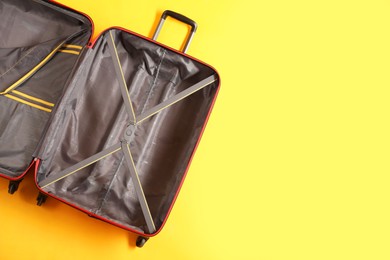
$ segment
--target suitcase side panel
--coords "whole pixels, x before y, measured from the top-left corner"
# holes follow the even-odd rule
[[[38,146],[53,107],[62,93],[64,84],[81,50],[90,39],[91,33],[89,20],[79,14],[74,13],[43,1],[13,1],[3,0],[2,5],[0,19],[1,24],[0,29],[2,36],[0,42],[0,145],[0,176],[12,180],[20,179],[27,173],[27,169],[31,166],[33,155]]]

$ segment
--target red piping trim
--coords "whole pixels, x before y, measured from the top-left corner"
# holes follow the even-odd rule
[[[40,162],[41,162],[38,157],[35,169],[35,183],[37,187],[41,192],[62,202],[91,216],[106,222],[113,225],[140,235],[147,237],[152,237],[160,233],[163,228],[164,227],[176,201],[181,189],[183,185],[196,151],[198,147],[210,117],[212,111],[219,93],[221,82],[219,75],[215,68],[210,65],[203,62],[187,54],[155,41],[144,36],[124,28],[115,26],[116,27],[111,27],[101,32],[93,41],[89,43],[87,47],[92,49],[97,41],[101,36],[102,34],[111,29],[116,29],[121,30],[139,37],[144,39],[148,41],[170,50],[180,55],[184,56],[200,63],[210,68],[215,71],[218,76],[219,82],[216,93],[213,100],[198,140],[193,151],[188,164],[178,188],[166,215],[159,229],[155,233],[151,234],[146,234],[134,229],[130,228],[118,223],[95,214],[89,211],[79,207],[71,203],[52,194],[46,192],[42,190],[39,186],[37,182],[37,175]]]
[[[5,174],[1,173],[0,172],[0,177],[2,177],[11,181],[17,181],[23,178],[33,166],[35,162],[35,161],[36,160],[32,161],[26,170],[20,175],[16,177],[11,177]]]

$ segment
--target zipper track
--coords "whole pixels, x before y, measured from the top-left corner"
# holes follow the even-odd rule
[[[55,10],[59,12],[63,13],[76,19],[85,24],[87,23],[87,22],[91,24],[91,20],[88,18],[82,15],[71,10],[65,9],[65,5],[64,7],[60,7],[55,4],[57,3],[52,3],[47,1],[39,0],[33,0],[36,2],[42,5],[46,6]]]

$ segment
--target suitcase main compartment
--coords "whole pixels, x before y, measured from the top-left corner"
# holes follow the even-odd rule
[[[89,41],[92,31],[92,25],[86,17],[43,1],[3,0],[0,3],[0,125],[0,176],[10,179],[18,179],[23,177],[32,161],[53,108],[62,94],[65,83],[81,51]]]
[[[115,72],[107,41],[109,34],[113,36],[135,114],[137,116],[171,98],[217,72],[200,62],[136,35],[119,29],[110,29],[102,34],[91,48],[83,53],[70,80],[65,93],[58,106],[43,142],[38,156],[41,161],[37,176],[37,184],[43,191],[93,215],[135,232],[148,234],[144,216],[122,151],[117,151],[63,178],[42,187],[41,182],[106,149],[122,142],[130,121],[121,94],[120,80]],[[212,83],[134,127],[134,132],[129,143],[132,155],[146,199],[156,228],[155,233],[162,227],[179,189],[204,126],[219,86],[218,80]]]

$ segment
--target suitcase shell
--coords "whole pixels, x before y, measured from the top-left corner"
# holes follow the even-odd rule
[[[33,24],[39,15],[50,20],[55,16],[60,29],[70,27],[68,35],[64,33],[50,42],[43,41],[44,53],[31,64],[32,69],[44,61],[46,62],[13,89],[7,86],[24,74],[29,68],[7,81],[0,81],[0,91],[9,91],[0,96],[1,118],[13,114],[6,127],[17,127],[20,131],[15,134],[18,144],[29,145],[30,149],[23,150],[23,155],[13,157],[9,150],[21,150],[17,144],[5,142],[10,146],[0,150],[0,171],[3,177],[16,181],[21,179],[30,167],[34,166],[36,183],[41,192],[39,204],[44,201],[45,196],[51,196],[92,216],[141,235],[144,240],[137,241],[137,245],[142,246],[146,238],[157,234],[164,225],[181,188],[193,156],[208,119],[220,86],[220,79],[214,68],[190,56],[123,28],[115,27],[107,29],[91,42],[93,23],[85,16],[58,5],[41,1],[6,1],[2,3],[16,6],[19,12],[28,12],[31,21],[27,21],[37,30],[46,32],[48,24]],[[192,33],[187,43],[187,48],[197,27],[192,20],[168,10],[164,13],[154,38],[156,38],[166,17],[170,16],[192,25]],[[21,127],[15,126],[18,115],[32,119]],[[33,136],[29,129],[33,126],[37,127]],[[13,99],[5,95],[13,95],[22,100]],[[33,82],[37,77],[40,85]],[[70,61],[64,61],[65,54]],[[8,59],[6,53],[3,58]]]

